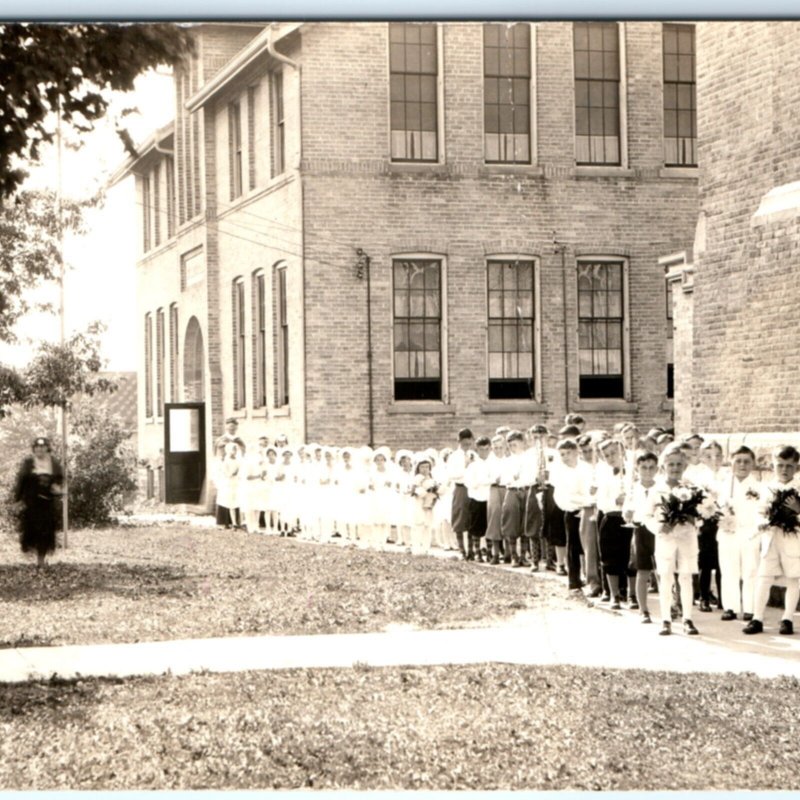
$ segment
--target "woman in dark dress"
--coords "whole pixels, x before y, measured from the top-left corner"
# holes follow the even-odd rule
[[[45,565],[46,556],[55,550],[57,518],[55,497],[60,497],[64,471],[58,461],[52,457],[49,441],[45,438],[36,438],[32,446],[33,454],[24,459],[18,472],[14,494],[14,499],[22,504],[20,514],[21,544],[22,552],[37,551],[37,570]]]

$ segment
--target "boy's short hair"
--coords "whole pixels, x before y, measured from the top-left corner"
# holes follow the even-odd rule
[[[681,444],[672,443],[663,450],[659,459],[659,463],[662,465],[666,464],[667,459],[675,455],[680,455],[685,460],[688,458]]]
[[[643,463],[647,462],[651,462],[658,463],[658,458],[655,453],[648,451],[640,451],[636,456],[635,462],[637,466]]]
[[[574,425],[566,425],[558,431],[559,437],[566,438],[576,437],[580,435],[580,430]]]
[[[685,442],[673,443],[677,447],[682,450],[680,451],[686,452],[693,451],[692,447],[689,443],[684,441]]]
[[[520,441],[524,441],[524,435],[521,431],[517,430],[513,430],[508,433],[506,438],[508,443],[516,440]]]
[[[480,436],[476,441],[476,446],[480,447],[483,446],[491,446],[491,440],[486,436]]]
[[[674,437],[666,432],[661,434],[660,434],[656,440],[656,443],[659,444],[670,443],[674,441]]]
[[[800,460],[800,453],[794,446],[788,445],[782,445],[775,448],[772,453],[773,457],[791,461],[797,464]]]
[[[620,443],[615,440],[616,439],[604,439],[599,445],[598,448],[600,451],[604,451],[612,446],[620,446]]]
[[[569,413],[565,418],[565,425],[580,425],[585,424],[585,421],[581,414],[575,413]]]
[[[592,437],[588,434],[582,434],[576,441],[578,447],[583,448],[592,445]]]
[[[559,441],[556,447],[557,450],[573,450],[577,451],[578,447],[577,443],[572,439],[566,438]]]
[[[703,450],[717,449],[721,453],[723,452],[723,448],[718,442],[714,440],[710,440],[702,444],[700,449]]]
[[[494,444],[499,441],[500,442],[504,442],[505,444],[505,436],[501,434],[495,434],[491,439],[491,443]]]
[[[688,443],[693,440],[698,440],[701,444],[705,441],[703,437],[696,433],[691,433],[684,436],[681,441],[684,443]]]
[[[505,437],[512,429],[507,426],[500,426],[496,428],[495,435],[500,435]]]
[[[746,455],[751,457],[755,462],[756,458],[754,451],[745,445],[741,445],[741,446],[731,453],[731,460],[738,455]]]
[[[458,431],[458,442],[468,439],[473,439],[474,437],[472,431],[468,428],[464,428]]]
[[[546,435],[550,433],[548,429],[544,424],[539,423],[531,426],[528,430],[529,434],[540,435]]]

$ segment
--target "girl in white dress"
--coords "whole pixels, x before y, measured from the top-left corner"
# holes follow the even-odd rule
[[[376,549],[384,549],[388,539],[392,523],[396,517],[398,497],[396,487],[397,476],[393,474],[391,460],[391,453],[388,447],[380,447],[374,452],[370,474],[369,518],[371,525],[369,543]]]
[[[224,445],[222,461],[218,463],[216,479],[217,497],[217,509],[216,522],[227,529],[240,527],[239,504],[239,493],[241,459],[239,446],[232,442]]]
[[[394,521],[397,532],[396,540],[398,545],[405,547],[411,547],[411,531],[415,521],[416,505],[414,497],[414,472],[411,452],[407,450],[399,450],[396,455],[396,469],[397,481],[396,485],[398,496],[396,506],[396,517]]]
[[[415,514],[414,525],[412,529],[411,548],[413,554],[428,554],[432,544],[434,528],[434,509],[437,504],[438,496],[438,486],[432,475],[432,462],[430,457],[423,453],[417,454],[413,491],[413,497],[415,504]]]
[[[432,472],[433,477],[439,486],[439,499],[434,508],[434,537],[436,545],[447,550],[455,549],[455,538],[450,523],[450,517],[452,505],[453,487],[450,483],[447,476],[447,461],[452,453],[452,448],[444,448],[440,452],[438,461]]]
[[[293,460],[293,451],[289,448],[284,448],[280,453],[280,457],[274,477],[275,505],[279,522],[280,536],[294,536],[294,484],[295,478]]]

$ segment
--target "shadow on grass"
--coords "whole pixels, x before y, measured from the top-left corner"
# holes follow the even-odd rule
[[[28,722],[45,724],[56,719],[59,725],[69,722],[81,723],[87,720],[89,715],[89,707],[97,704],[100,699],[100,689],[104,683],[120,683],[122,679],[112,679],[85,681],[60,679],[55,676],[49,680],[23,683],[0,684],[0,722],[10,723],[14,718],[26,717]]]
[[[113,563],[76,564],[63,562],[50,565],[38,574],[34,566],[21,564],[0,565],[0,601],[47,602],[73,599],[94,594],[107,594],[132,598],[157,595],[172,597],[185,597],[191,595],[195,580],[187,576],[183,569],[170,567]]]

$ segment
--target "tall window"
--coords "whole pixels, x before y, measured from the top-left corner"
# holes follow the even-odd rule
[[[505,24],[501,23],[484,24],[484,115],[485,161],[492,163],[530,163],[530,83],[531,73],[530,28],[528,23]]]
[[[229,154],[230,199],[240,198],[243,190],[242,157],[241,107],[239,101],[228,104],[228,130]]]
[[[266,406],[266,296],[265,277],[264,272],[254,274],[252,281],[253,313],[254,394],[254,407],[258,408]]]
[[[256,165],[255,142],[255,116],[256,86],[250,86],[247,91],[247,115],[248,167],[248,187],[251,191],[256,185]]]
[[[145,416],[150,419],[153,415],[152,367],[152,315],[148,312],[145,316],[144,336],[145,336],[144,348],[145,396]]]
[[[153,242],[156,247],[161,243],[161,221],[160,184],[161,173],[160,164],[156,164],[152,176],[153,229],[154,229]]]
[[[143,230],[143,251],[146,252],[150,250],[151,244],[151,208],[152,204],[151,191],[151,179],[149,174],[142,177],[142,208]]]
[[[171,402],[178,402],[178,373],[179,347],[178,314],[177,304],[173,303],[170,307],[170,396]]]
[[[287,271],[285,267],[280,267],[275,272],[277,288],[276,309],[276,406],[284,406],[289,404],[289,333],[287,301]]]
[[[164,382],[165,348],[165,317],[163,308],[159,308],[156,313],[156,412],[158,416],[163,416],[164,410]]]
[[[623,332],[624,312],[623,289],[623,264],[619,262],[587,262],[578,263],[579,333],[579,393],[581,398],[624,398],[623,359]]]
[[[245,319],[244,296],[244,281],[240,278],[235,278],[232,285],[232,312],[233,334],[233,356],[234,378],[233,384],[234,394],[234,409],[242,408],[246,405],[245,368]]]
[[[394,400],[438,400],[442,399],[441,360],[441,264],[439,260],[416,259],[412,260],[396,259],[393,263],[394,368]]]
[[[272,175],[276,176],[282,173],[285,167],[285,138],[283,84],[283,74],[280,70],[270,74],[272,101]]]
[[[695,60],[695,29],[693,25],[663,24],[664,121],[665,166],[696,166],[697,116]]]
[[[170,238],[174,235],[175,227],[175,181],[174,162],[173,158],[167,158],[165,163],[166,165],[165,171],[166,175],[166,203],[167,225],[167,237]]]
[[[573,24],[574,50],[576,145],[576,160],[578,164],[599,165],[620,165],[620,78],[618,25],[614,22],[577,22]]]
[[[399,22],[389,24],[390,49],[391,159],[399,161],[438,161],[437,129],[437,82],[438,68],[436,34],[436,25]]]
[[[667,398],[674,398],[674,331],[673,308],[673,288],[675,284],[669,280],[665,280],[666,294],[666,315],[667,351]]]
[[[498,260],[488,262],[488,337],[489,379],[488,395],[490,399],[533,398],[535,393],[534,378],[534,343],[535,309],[534,264],[531,260]]]

